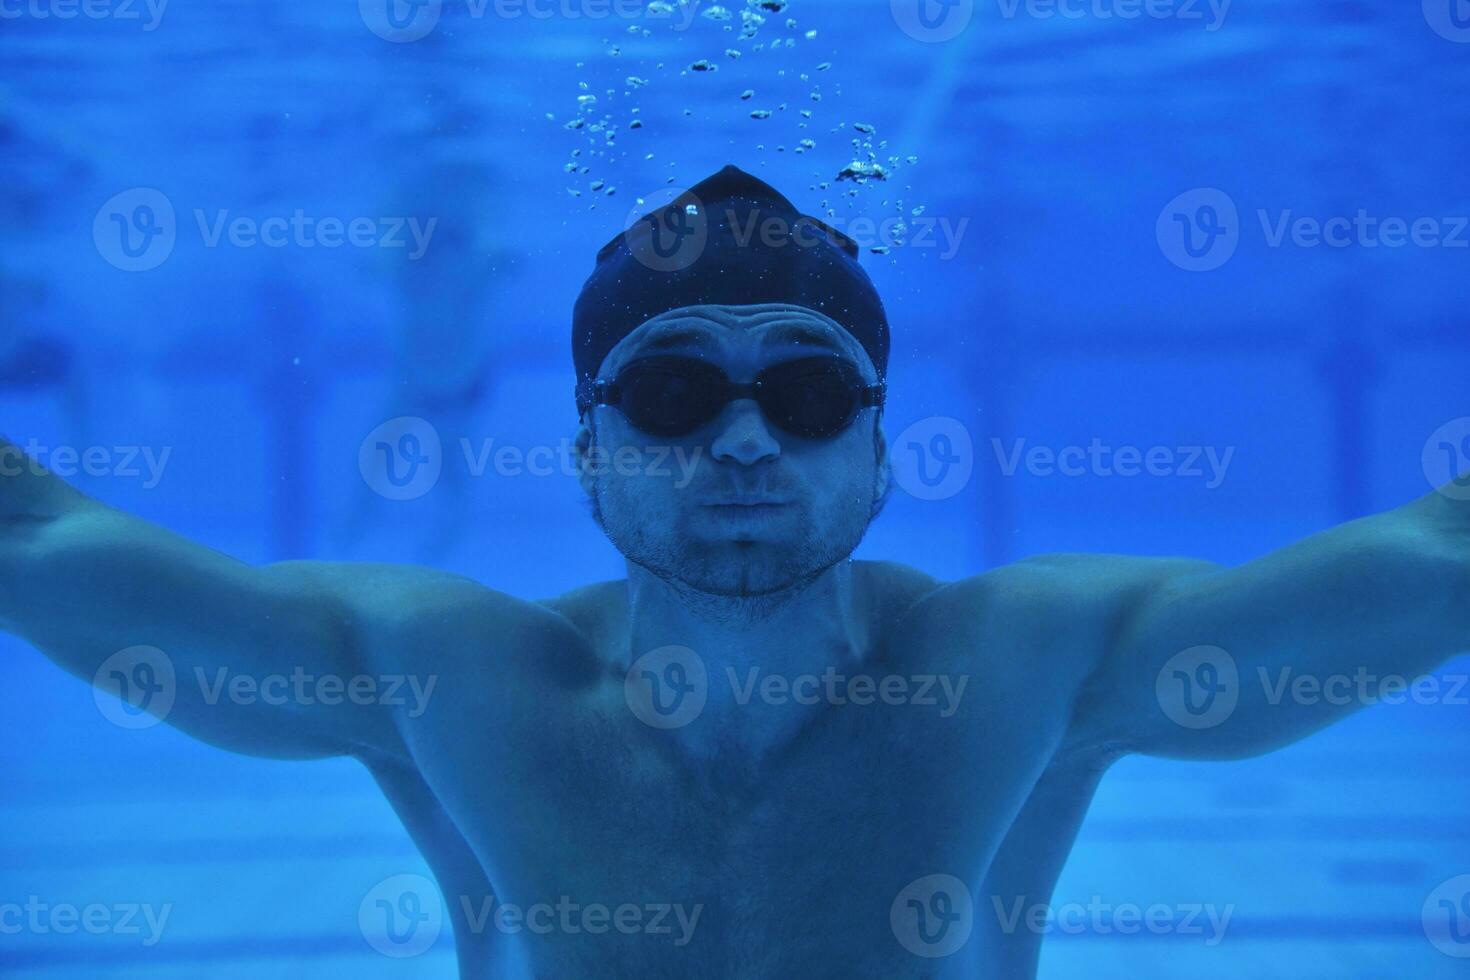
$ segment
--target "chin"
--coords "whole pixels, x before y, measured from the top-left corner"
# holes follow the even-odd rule
[[[819,575],[827,567],[800,560],[790,547],[783,547],[764,542],[735,540],[724,542],[709,551],[703,560],[690,562],[684,567],[672,570],[675,577],[689,588],[706,594],[734,598],[767,596],[782,593],[807,583]]]

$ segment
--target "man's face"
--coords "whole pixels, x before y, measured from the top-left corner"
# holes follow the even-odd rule
[[[630,560],[658,575],[704,593],[728,596],[760,596],[806,583],[851,553],[865,533],[881,483],[875,408],[862,409],[853,423],[830,439],[805,438],[786,432],[765,418],[754,399],[731,400],[716,418],[687,435],[672,438],[641,432],[614,406],[595,406],[592,432],[603,465],[584,481],[595,501],[602,525],[614,545]],[[685,307],[646,321],[607,356],[597,377],[612,378],[627,363],[652,353],[697,357],[718,366],[734,382],[750,382],[766,366],[816,354],[836,353],[857,365],[867,385],[878,381],[872,363],[857,340],[829,319],[801,306],[766,305]],[[640,459],[641,466],[618,465],[618,453],[624,461]]]

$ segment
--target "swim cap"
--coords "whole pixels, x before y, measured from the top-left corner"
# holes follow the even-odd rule
[[[771,186],[733,166],[726,166],[668,203],[645,214],[599,250],[594,270],[583,286],[574,306],[572,340],[574,362],[579,380],[592,379],[608,353],[640,324],[659,314],[690,305],[780,303],[799,305],[819,311],[849,331],[870,356],[880,379],[885,375],[889,346],[889,328],[880,297],[858,262],[859,244],[816,218],[801,214],[792,203]]]

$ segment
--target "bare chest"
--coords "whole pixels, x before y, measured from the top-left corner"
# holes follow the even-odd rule
[[[949,678],[949,690],[910,671],[904,690],[875,673],[872,684],[831,681],[813,704],[807,690],[771,685],[739,706],[715,699],[691,723],[672,729],[650,724],[614,684],[557,695],[534,710],[509,712],[499,725],[471,728],[448,720],[483,717],[493,707],[465,687],[463,705],[442,705],[415,735],[415,751],[437,796],[485,867],[501,910],[513,910],[509,924],[532,959],[572,970],[619,960],[650,975],[777,976],[802,967],[818,976],[842,966],[861,975],[934,976],[933,965],[907,948],[902,922],[913,919],[912,888],[937,876],[978,884],[1047,761],[1057,732],[1014,714],[1012,690]],[[742,722],[783,733],[773,744],[753,744],[738,729]]]

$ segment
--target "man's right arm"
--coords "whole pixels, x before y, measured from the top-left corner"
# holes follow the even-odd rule
[[[65,670],[91,683],[125,648],[150,647],[161,650],[174,677],[166,721],[198,739],[228,750],[278,758],[311,758],[350,754],[362,749],[401,755],[402,745],[390,711],[367,698],[349,696],[349,684],[383,666],[370,664],[362,638],[363,601],[391,600],[395,588],[373,589],[370,583],[415,572],[430,578],[437,573],[308,562],[290,562],[256,568],[88,498],[0,438],[0,629],[25,639]],[[140,678],[154,684],[166,682],[150,665]],[[121,659],[125,677],[131,653]]]

